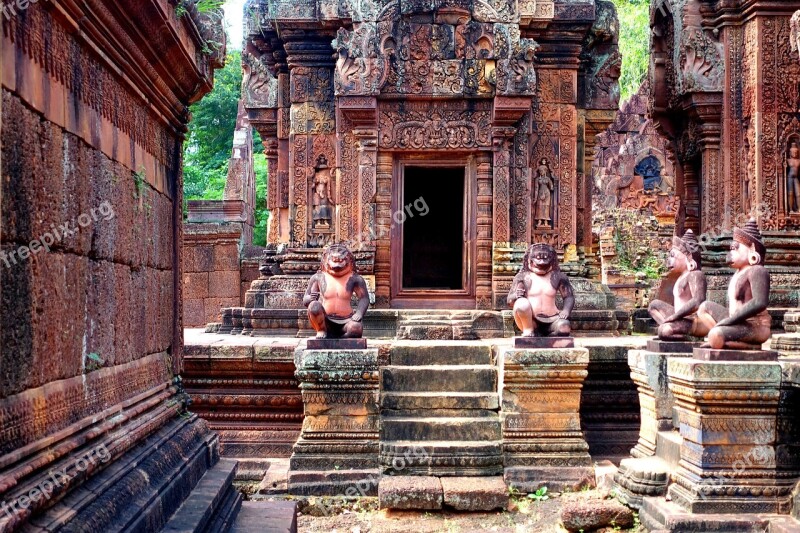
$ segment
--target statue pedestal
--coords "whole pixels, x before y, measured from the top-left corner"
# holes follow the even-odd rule
[[[513,339],[513,344],[514,348],[519,349],[564,348],[574,348],[574,337],[529,337],[515,336]]]
[[[755,361],[777,362],[779,354],[777,351],[765,350],[743,350],[723,349],[701,348],[695,348],[693,352],[693,358],[698,360],[707,361],[740,361],[744,362]]]
[[[667,363],[670,358],[687,358],[691,356],[691,352],[656,352],[649,350],[630,350],[628,356],[628,362],[631,372],[631,377],[637,387],[638,392],[641,417],[640,434],[638,442],[631,451],[631,455],[635,458],[649,457],[656,455],[656,444],[659,431],[669,431],[673,429],[673,409],[675,405],[675,399],[668,386],[667,371]],[[653,341],[649,341],[648,347],[661,347],[676,343],[665,343],[653,346]],[[683,348],[679,346],[670,346],[674,348]]]
[[[627,355],[632,379],[637,386],[641,417],[639,437],[637,444],[630,451],[632,457],[622,460],[618,471],[614,478],[617,492],[627,505],[637,509],[641,508],[644,497],[666,495],[669,479],[669,474],[676,464],[679,446],[675,446],[673,442],[680,441],[680,437],[674,432],[673,417],[675,399],[668,386],[667,367],[669,358],[691,358],[691,343],[666,342],[652,339],[648,344],[648,350],[630,350]],[[661,349],[670,348],[680,350],[679,352],[658,352],[650,349]]]
[[[675,354],[691,354],[695,348],[699,348],[702,344],[702,340],[694,341],[666,341],[655,338],[657,339],[652,339],[647,342],[647,351],[656,353]]]
[[[307,340],[307,344],[306,346],[308,350],[367,350],[367,339],[363,338],[343,338],[339,339],[325,338],[312,338]]]
[[[789,511],[793,480],[777,475],[775,452],[778,410],[782,375],[780,364],[767,362],[710,362],[681,358],[671,358],[668,363],[669,386],[676,399],[683,442],[680,452],[681,460],[673,483],[668,491],[672,501],[685,510],[694,513],[779,513]]]
[[[552,491],[579,490],[585,486],[594,486],[594,468],[580,424],[580,400],[583,383],[588,373],[589,353],[586,348],[540,349],[521,349],[505,348],[500,353],[503,369],[501,389],[505,482],[523,492],[533,492],[546,484]]]
[[[300,382],[305,417],[301,435],[294,447],[290,462],[289,493],[296,495],[325,495],[376,496],[379,477],[378,459],[379,443],[379,355],[377,349],[331,350],[309,350],[300,348],[295,353],[296,376]]]

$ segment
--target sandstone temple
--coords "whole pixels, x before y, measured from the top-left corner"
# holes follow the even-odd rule
[[[649,0],[650,66],[638,94],[621,101],[620,19],[611,0],[247,0],[244,4],[243,80],[223,199],[184,200],[184,156],[192,106],[212,91],[229,49],[220,4],[212,0],[3,0],[2,7],[0,162],[0,531],[274,532],[309,531],[510,531],[800,532],[800,0]],[[254,244],[255,210],[265,200],[269,212],[266,247]],[[257,135],[264,145],[267,173],[254,170]],[[266,183],[267,198],[257,198],[258,183]]]

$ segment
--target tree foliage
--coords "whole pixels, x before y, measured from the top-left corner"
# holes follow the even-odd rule
[[[190,106],[192,117],[184,153],[184,199],[220,200],[223,196],[231,153],[241,91],[242,76],[241,55],[240,51],[232,51],[228,54],[225,67],[215,73],[214,89],[200,101]],[[266,224],[268,217],[266,206],[266,162],[260,137],[254,130],[254,166],[256,173],[256,203],[254,244],[264,245],[266,241]]]
[[[621,102],[625,101],[638,92],[640,86],[646,77],[649,64],[650,31],[649,24],[649,12],[650,4],[649,0],[613,0],[618,12],[620,24],[620,34],[619,45],[622,56],[622,72],[620,80]]]

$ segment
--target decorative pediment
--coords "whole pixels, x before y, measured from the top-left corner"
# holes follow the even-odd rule
[[[337,95],[374,95],[378,94],[491,97],[496,95],[531,95],[535,93],[536,81],[534,61],[537,44],[531,39],[523,39],[510,6],[504,0],[482,2],[424,0],[420,2],[396,1],[386,5],[373,19],[354,23],[352,30],[340,29],[333,43],[337,56],[335,87]],[[430,22],[419,22],[418,13],[430,13]]]

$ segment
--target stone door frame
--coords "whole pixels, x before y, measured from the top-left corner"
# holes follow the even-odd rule
[[[406,166],[443,167],[464,167],[465,171],[464,206],[464,224],[465,244],[464,249],[465,267],[463,272],[464,289],[458,290],[402,289],[403,226],[393,221],[391,229],[390,247],[391,261],[390,304],[392,308],[455,309],[475,309],[476,303],[477,218],[478,208],[477,168],[474,153],[443,153],[438,151],[421,153],[392,153],[391,213],[396,213],[403,209],[404,175]]]

